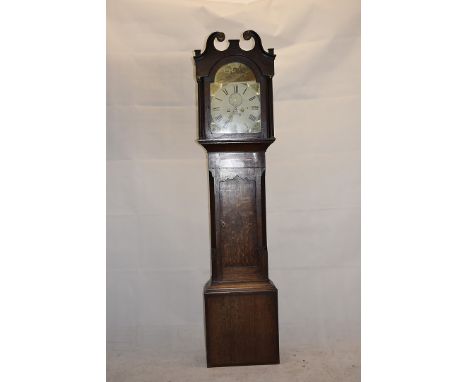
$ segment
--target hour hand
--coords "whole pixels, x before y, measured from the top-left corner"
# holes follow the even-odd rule
[[[232,120],[233,119],[234,111],[229,115],[229,116],[225,124],[225,125],[229,124]]]

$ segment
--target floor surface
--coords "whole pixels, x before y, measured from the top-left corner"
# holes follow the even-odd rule
[[[281,349],[281,363],[277,365],[271,365],[236,367],[206,368],[204,355],[199,352],[180,353],[175,356],[169,357],[147,350],[142,351],[132,350],[120,351],[108,350],[108,363],[107,382],[196,382],[209,381],[226,382],[237,381],[244,382],[281,381],[290,382],[294,381],[321,382],[358,382],[360,378],[360,354],[358,349],[351,351],[337,351],[323,352],[304,347],[300,348]]]

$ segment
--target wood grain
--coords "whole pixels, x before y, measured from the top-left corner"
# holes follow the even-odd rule
[[[231,366],[279,363],[279,348],[277,310],[277,291],[268,286],[265,290],[258,289],[258,285],[256,289],[242,288],[237,288],[229,294],[221,288],[217,291],[211,291],[205,294],[205,303],[207,363],[208,367],[221,366]]]
[[[257,227],[255,200],[255,181],[241,178],[237,176],[232,179],[227,179],[219,182],[220,206],[221,244],[222,242],[221,252],[224,267],[237,266],[255,266],[257,262],[256,250],[257,244],[256,225]]]

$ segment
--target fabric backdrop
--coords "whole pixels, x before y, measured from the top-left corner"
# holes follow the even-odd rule
[[[165,356],[191,354],[204,359],[203,299],[202,289],[210,274],[209,211],[207,157],[205,150],[197,143],[197,103],[192,50],[204,49],[207,36],[215,30],[224,32],[227,39],[240,38],[243,31],[253,29],[261,36],[264,48],[275,48],[274,111],[276,142],[266,151],[267,228],[270,274],[279,291],[279,315],[280,347],[309,346],[314,349],[359,351],[360,325],[360,5],[358,0],[263,1],[190,1],[108,0],[107,90],[108,131],[107,156],[108,218],[107,329],[109,350],[153,349]]]

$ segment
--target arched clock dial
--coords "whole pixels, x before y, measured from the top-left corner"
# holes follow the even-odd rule
[[[214,133],[257,133],[261,131],[260,115],[261,111],[259,85],[257,82],[233,82],[226,84],[213,84],[214,91],[211,98],[211,131]]]

